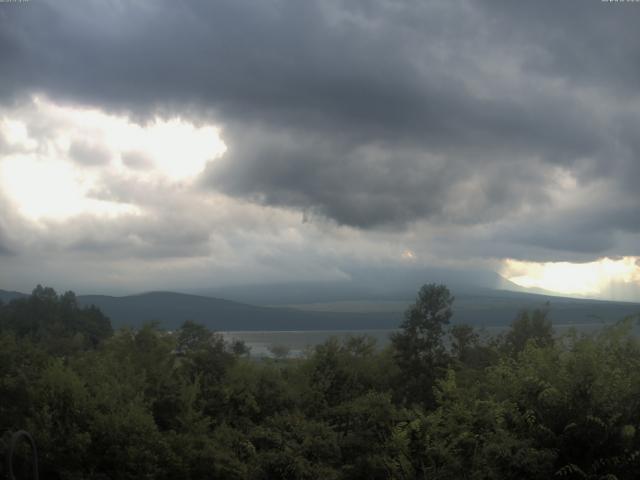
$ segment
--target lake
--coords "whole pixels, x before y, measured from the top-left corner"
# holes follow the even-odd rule
[[[341,340],[347,337],[366,335],[375,339],[378,347],[383,349],[389,342],[389,336],[398,329],[382,329],[378,330],[359,330],[355,331],[339,330],[293,331],[236,331],[220,332],[226,341],[239,340],[244,341],[247,346],[251,348],[250,355],[257,357],[268,357],[272,356],[268,349],[273,346],[287,346],[290,350],[290,356],[297,357],[302,356],[306,350],[322,343],[332,337],[336,337]],[[561,334],[567,332],[571,327],[583,332],[592,332],[602,328],[606,324],[598,323],[583,323],[581,324],[558,324],[553,326],[556,333]],[[509,328],[504,326],[495,326],[476,329],[484,336],[490,336],[497,335]]]

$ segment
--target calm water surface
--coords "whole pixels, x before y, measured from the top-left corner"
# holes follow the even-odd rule
[[[375,339],[378,347],[383,349],[389,342],[389,336],[397,329],[388,329],[386,330],[359,330],[355,331],[339,330],[309,331],[237,331],[221,332],[226,341],[235,340],[244,341],[247,346],[251,348],[251,355],[258,357],[272,356],[268,348],[275,346],[287,346],[290,350],[290,356],[302,356],[306,350],[324,342],[333,336],[341,340],[350,336],[357,336],[366,335]],[[603,324],[587,323],[589,324],[553,325],[556,333],[561,334],[572,328],[582,332],[591,332],[602,328]],[[504,331],[509,327],[497,326],[495,327],[486,327],[477,330],[483,335],[488,336],[496,335]]]

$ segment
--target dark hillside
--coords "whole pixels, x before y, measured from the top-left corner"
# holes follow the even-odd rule
[[[399,315],[375,312],[371,313],[312,312],[283,308],[260,307],[214,298],[168,292],[153,292],[138,295],[119,297],[92,295],[78,297],[82,305],[96,305],[109,317],[115,327],[126,325],[138,326],[150,321],[157,321],[165,328],[174,329],[178,327],[186,320],[196,321],[214,330],[277,330],[362,329],[393,328],[399,324]]]
[[[386,302],[362,301],[357,309],[346,311],[339,302],[334,304],[328,303],[320,310],[316,304],[297,304],[295,308],[257,306],[218,298],[170,292],[152,292],[120,297],[100,295],[81,295],[77,297],[81,306],[96,305],[110,318],[115,328],[128,325],[136,327],[150,321],[158,321],[163,328],[175,329],[186,320],[199,322],[214,330],[222,331],[239,330],[362,330],[396,328],[402,320],[408,302],[393,302],[392,309]],[[467,323],[477,326],[507,326],[521,310],[539,308],[550,302],[550,319],[557,324],[611,323],[630,315],[640,313],[640,303],[614,302],[556,297],[500,290],[478,289],[472,291],[455,292],[456,300],[454,307],[453,323]],[[0,290],[0,300],[6,303],[13,299],[28,296],[22,293]]]
[[[23,293],[12,291],[10,291],[0,290],[0,301],[7,303],[12,300],[26,297],[27,295]]]

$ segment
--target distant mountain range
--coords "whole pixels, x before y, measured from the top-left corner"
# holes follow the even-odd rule
[[[476,269],[461,270],[429,267],[425,268],[362,267],[350,269],[347,273],[349,278],[339,281],[294,282],[231,286],[195,289],[188,293],[219,298],[257,305],[281,305],[349,301],[401,301],[414,299],[420,286],[426,283],[446,284],[457,295],[499,290],[555,296],[555,293],[539,289],[528,289],[517,285],[493,271]]]
[[[78,297],[81,304],[97,306],[112,319],[113,326],[130,325],[136,326],[148,321],[159,321],[165,328],[176,328],[187,320],[197,321],[217,331],[251,330],[295,330],[392,328],[397,324],[392,316],[378,312],[372,313],[312,312],[289,308],[277,308],[257,306],[215,298],[170,292],[152,292],[143,294],[121,297],[91,295]]]
[[[149,321],[158,321],[163,328],[174,329],[187,320],[197,321],[217,331],[270,330],[355,330],[388,329],[397,327],[410,300],[394,301],[360,299],[353,301],[317,302],[301,302],[295,305],[260,306],[205,296],[170,292],[151,292],[135,295],[125,296],[85,295],[77,296],[81,305],[97,305],[109,318],[115,327],[128,326],[137,327]],[[569,324],[606,323],[617,321],[629,315],[640,314],[640,303],[615,302],[575,299],[509,291],[467,287],[459,290],[452,289],[456,296],[453,321],[467,323],[477,326],[499,326],[509,324],[521,310],[541,307],[550,302],[552,320],[557,324]],[[0,290],[0,300],[6,302],[27,294]]]
[[[0,290],[0,301],[6,303],[10,301],[15,299],[20,298],[27,296],[27,294],[19,292],[14,291],[10,291]]]

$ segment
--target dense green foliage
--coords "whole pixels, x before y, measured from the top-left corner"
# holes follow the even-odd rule
[[[154,325],[112,332],[108,320],[96,309],[79,308],[72,293],[57,296],[53,290],[38,287],[31,297],[0,305],[0,432],[28,428],[39,444],[43,478],[84,479],[520,479],[635,479],[640,477],[640,347],[630,319],[591,335],[574,333],[555,337],[545,309],[522,313],[503,336],[487,339],[468,325],[449,325],[453,299],[444,286],[428,285],[422,289],[389,347],[380,351],[368,337],[353,337],[343,341],[332,339],[312,349],[302,358],[289,358],[285,348],[274,348],[274,359],[251,359],[242,343],[228,344],[220,335],[190,321],[174,332],[163,331]]]

